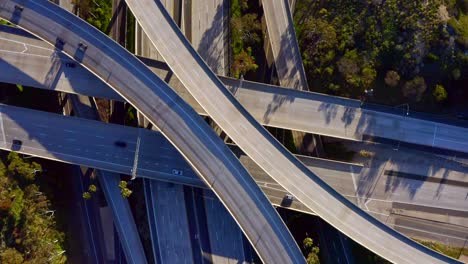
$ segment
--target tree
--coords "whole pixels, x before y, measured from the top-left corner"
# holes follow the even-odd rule
[[[307,257],[307,259],[306,260],[308,264],[318,264],[320,263],[318,255],[319,251],[319,248],[313,244],[313,239],[309,237],[306,237],[303,241],[303,246],[306,251]]]
[[[336,31],[332,24],[323,19],[316,19],[312,17],[305,21],[300,32],[299,43],[303,56],[304,63],[306,67],[320,67],[332,62],[335,56],[335,52],[334,50],[338,44]]]
[[[424,78],[418,76],[411,80],[406,82],[404,86],[403,87],[403,95],[408,98],[418,102],[421,100],[422,95],[427,88]]]
[[[10,152],[7,158],[8,163],[7,174],[14,177],[19,180],[20,184],[26,184],[31,182],[35,180],[36,173],[42,170],[40,165],[35,162],[30,163],[25,161],[20,157],[18,153],[14,152]]]
[[[459,80],[461,76],[461,72],[459,68],[456,68],[452,70],[452,76],[454,80]]]
[[[53,210],[51,210],[50,203],[47,197],[40,191],[38,186],[33,183],[35,174],[40,167],[38,163],[32,163],[22,159],[17,153],[9,153],[7,160],[7,167],[0,159],[0,263],[12,264],[21,263],[50,263],[49,258],[53,256],[53,252],[63,252],[64,234],[57,229]],[[66,256],[61,254],[60,258],[55,258],[52,263],[66,263]]]
[[[88,190],[90,193],[94,193],[98,190],[97,189],[96,185],[92,184],[90,185],[89,185]]]
[[[377,74],[376,70],[372,67],[368,65],[369,66],[367,66],[363,68],[361,74],[362,72],[361,82],[362,88],[367,89],[371,87],[377,75]]]
[[[250,47],[247,51],[243,50],[238,54],[234,56],[234,61],[232,66],[233,74],[235,78],[239,78],[240,76],[245,74],[250,71],[255,71],[258,67],[257,63],[256,65],[255,63],[255,59],[251,54],[251,50]]]
[[[447,92],[443,86],[438,84],[437,86],[436,84],[434,91],[433,90],[433,95],[435,99],[437,102],[441,102],[446,100],[448,96]]]
[[[390,70],[391,71],[387,71],[385,78],[385,82],[388,86],[393,87],[397,86],[400,80],[400,76],[399,75],[396,71]]]
[[[132,191],[127,187],[128,183],[125,181],[120,181],[119,183],[119,187],[121,191],[121,195],[125,198],[128,198],[132,193]]]
[[[249,13],[239,17],[233,17],[231,20],[232,31],[237,30],[238,34],[244,41],[247,46],[259,44],[261,40],[262,34],[261,22],[258,19],[258,15],[254,13]]]
[[[0,258],[2,264],[22,264],[23,262],[23,257],[21,253],[19,252],[14,248],[7,248],[1,253]]]
[[[92,196],[90,192],[84,192],[82,196],[85,200],[87,200],[91,199]]]

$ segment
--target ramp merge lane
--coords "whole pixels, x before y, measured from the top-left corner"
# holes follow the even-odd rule
[[[195,111],[133,55],[99,31],[77,17],[46,0],[0,0],[0,17],[12,22],[54,45],[78,61],[106,83],[148,118],[179,151],[194,169],[221,200],[255,248],[264,262],[271,263],[304,263],[304,258],[290,233],[273,207],[249,174],[224,143],[198,115]],[[50,77],[53,83],[53,72]]]
[[[126,0],[127,4],[139,21],[145,32],[173,71],[191,94],[211,117],[236,144],[276,181],[303,203],[336,228],[364,246],[381,256],[395,263],[448,263],[457,261],[433,251],[415,242],[383,224],[357,207],[329,186],[309,170],[266,131],[239,103],[204,62],[196,52],[171,18],[160,1],[148,0]]]

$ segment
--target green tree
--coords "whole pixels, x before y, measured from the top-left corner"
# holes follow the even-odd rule
[[[5,264],[22,264],[23,262],[23,257],[21,253],[19,252],[14,248],[8,248],[4,250],[3,251],[0,255],[1,262],[0,263]]]
[[[399,75],[396,71],[391,70],[387,72],[384,81],[385,79],[385,82],[388,86],[393,87],[397,86],[400,80],[400,76]]]
[[[96,185],[92,184],[90,185],[89,185],[88,190],[90,193],[94,193],[98,190],[97,189]]]
[[[85,200],[88,200],[92,198],[92,196],[90,192],[84,192],[82,196]]]
[[[441,102],[446,100],[448,96],[448,94],[444,87],[443,86],[438,84],[437,86],[436,84],[434,91],[433,90],[433,95],[435,99],[437,102]]]
[[[371,87],[377,75],[377,73],[375,69],[369,65],[363,68],[361,74],[362,74],[361,81],[361,87],[365,89],[367,89]]]
[[[125,181],[120,181],[119,183],[119,187],[121,191],[121,195],[125,198],[128,198],[132,193],[132,191],[127,187],[128,183]]]
[[[52,262],[48,260],[58,252],[63,252],[64,234],[57,229],[54,216],[54,212],[51,208],[48,198],[40,191],[38,186],[34,183],[35,179],[34,176],[36,171],[41,168],[39,164],[23,160],[17,153],[10,153],[6,160],[6,167],[0,159],[0,257],[1,263],[23,263],[23,259],[28,263],[66,263],[66,255],[62,254],[60,257],[54,258]]]
[[[302,53],[304,65],[309,71],[315,68],[320,68],[326,66],[332,62],[335,57],[335,49],[338,43],[335,29],[332,24],[328,23],[326,20],[318,18],[318,19],[311,17],[305,21],[302,27],[301,35],[297,37],[301,40],[299,43]]]
[[[312,238],[308,237],[306,237],[303,241],[303,248],[305,249],[307,256],[306,260],[308,264],[318,264],[320,263],[318,255],[320,250],[319,249],[318,247],[314,245],[313,240]]]
[[[418,102],[421,100],[422,95],[425,91],[427,88],[424,78],[418,76],[411,80],[406,82],[403,87],[403,95],[408,98]]]
[[[461,14],[458,19],[454,18],[451,18],[448,23],[454,29],[458,36],[456,40],[459,45],[463,46],[466,50],[468,47],[468,14]]]
[[[20,157],[18,153],[14,152],[10,152],[7,158],[8,163],[7,174],[18,179],[21,184],[25,184],[34,181],[36,176],[36,173],[42,171],[41,167],[38,163],[34,162],[30,163],[25,161]]]
[[[233,17],[231,20],[232,31],[237,31],[238,36],[241,37],[245,45],[249,46],[252,45],[256,45],[260,43],[262,35],[261,23],[258,18],[258,15],[254,13],[249,13],[239,17]]]
[[[248,72],[251,71],[255,71],[258,67],[257,63],[256,65],[255,63],[255,59],[251,54],[251,48],[246,51],[242,50],[241,52],[234,57],[234,61],[232,66],[233,74],[235,78],[239,78],[241,76],[239,75],[244,75]]]

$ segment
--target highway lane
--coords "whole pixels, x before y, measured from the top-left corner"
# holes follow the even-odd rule
[[[448,225],[444,223],[439,223],[415,217],[405,215],[393,214],[388,217],[388,224],[400,232],[403,232],[414,238],[426,240],[445,240],[444,244],[448,244],[455,247],[464,248],[468,240],[468,227],[466,226]]]
[[[193,46],[211,69],[217,74],[224,75],[228,72],[225,68],[226,66],[225,59],[225,46],[230,44],[224,42],[229,38],[224,34],[226,33],[224,28],[229,26],[229,21],[226,16],[228,7],[227,1],[223,0],[192,0],[191,3],[192,8],[191,19],[191,42]]]
[[[256,250],[265,262],[278,261],[286,263],[301,263],[305,261],[297,245],[276,211],[246,170],[205,122],[179,97],[160,79],[155,76],[148,68],[116,43],[90,25],[48,1],[0,0],[0,16],[30,31],[58,47],[81,63],[107,83],[149,119],[178,150],[226,206],[250,241],[255,241]],[[15,8],[19,3],[25,10]]]
[[[147,259],[140,238],[138,230],[136,226],[128,200],[123,198],[118,187],[120,179],[120,174],[107,171],[96,170],[96,173],[106,200],[111,209],[115,226],[128,263],[142,264],[147,263]],[[99,120],[98,114],[96,108],[89,97],[72,95],[70,97],[70,104],[76,116],[87,118],[93,120]],[[101,135],[104,137],[108,135]]]
[[[206,188],[206,186],[197,176],[176,150],[158,132],[115,125],[71,117],[63,117],[59,115],[8,106],[1,106],[0,111],[5,129],[6,150],[11,150],[14,137],[23,141],[19,152],[93,167],[106,169],[129,175],[133,165],[133,160],[138,134],[141,139],[140,157],[138,165],[138,176]],[[447,167],[451,169],[442,171],[447,183],[400,178],[397,183],[395,177],[382,172],[390,165],[382,165],[375,169],[376,165],[368,167],[301,156],[297,156],[310,170],[320,175],[322,179],[352,202],[369,212],[374,213],[385,223],[389,214],[393,214],[395,209],[401,212],[401,206],[395,208],[395,204],[400,203],[414,209],[406,210],[406,214],[423,209],[430,211],[417,215],[421,218],[449,224],[468,225],[467,217],[455,219],[451,212],[441,208],[449,208],[466,214],[468,207],[466,203],[466,189],[453,184],[448,184],[447,180],[457,180],[459,185],[467,182],[467,169],[462,166],[457,167],[441,161],[442,168]],[[290,204],[284,204],[284,197],[288,192],[272,179],[246,155],[235,146],[229,146],[255,179],[272,204],[308,213],[314,213],[296,199]],[[392,167],[394,171],[411,172],[406,164],[406,156],[402,155],[402,161],[392,157]],[[113,143],[118,140],[127,141],[127,147],[123,149]],[[173,175],[173,169],[181,171],[183,175]],[[372,193],[361,192],[370,186]],[[434,237],[434,233],[428,233],[428,238]],[[372,179],[379,175],[377,183]],[[113,156],[107,153],[120,153]],[[386,192],[390,187],[393,192]],[[435,166],[432,170],[439,170]],[[401,170],[396,166],[400,164]]]
[[[145,190],[148,190],[145,194],[147,201],[147,207],[151,208],[151,215],[147,215],[150,219],[150,229],[153,236],[153,249],[156,257],[157,263],[193,263],[194,260],[192,252],[191,236],[188,228],[190,220],[187,217],[184,194],[182,185],[151,180],[152,181],[145,181]]]
[[[119,187],[120,177],[114,173],[106,172],[108,171],[97,170],[97,173],[101,188],[106,198],[108,204],[111,208],[115,226],[124,252],[128,263],[142,264],[148,262],[142,245],[136,225],[134,221],[130,206],[127,200],[121,196]]]
[[[104,123],[72,117],[63,117],[59,115],[2,105],[0,109],[3,122],[6,142],[2,142],[6,150],[15,149],[11,142],[15,138],[24,141],[19,151],[30,154],[103,169],[125,174],[131,174],[138,137],[140,137],[139,161],[137,165],[137,176],[166,180],[173,179],[173,169],[182,171],[183,175],[179,176],[178,180],[186,184],[204,187],[202,183],[177,151],[158,132]],[[413,166],[408,166],[405,155],[400,161],[397,155],[390,160],[378,160],[369,167],[302,156],[297,156],[310,170],[316,173],[336,190],[357,204],[357,198],[412,203],[430,207],[450,208],[456,210],[468,210],[467,205],[464,201],[466,194],[466,187],[460,186],[468,181],[466,168],[460,165],[435,160],[427,169],[438,172],[430,177],[435,180],[422,180],[404,177],[405,173],[415,173]],[[287,192],[272,179],[246,155],[235,146],[230,146],[235,154],[254,177],[257,182],[267,193],[274,204],[279,205]],[[298,203],[292,203],[293,208],[309,212],[309,210]],[[115,145],[115,141],[125,141],[128,147],[122,148]],[[401,172],[403,176],[393,175],[387,171]],[[369,188],[373,193],[366,193]]]
[[[204,201],[211,248],[211,256],[213,260],[213,263],[250,263],[253,261],[249,258],[249,254],[244,251],[243,245],[244,241],[243,234],[234,221],[229,215],[229,213],[217,199],[215,195],[208,190],[203,190],[203,195]]]
[[[155,217],[155,213],[153,203],[152,191],[153,187],[151,185],[152,180],[148,179],[143,179],[143,186],[146,209],[148,222],[149,232],[150,232],[149,236],[151,240],[151,247],[153,258],[153,263],[161,263],[160,249],[158,239],[158,234],[156,226]]]
[[[360,108],[360,101],[330,96],[315,93],[305,92],[269,85],[220,77],[223,82],[240,103],[263,125],[306,132],[357,141],[370,140],[369,136],[457,151],[466,152],[465,142],[468,142],[468,128],[427,120],[418,116],[387,113],[372,109]],[[0,46],[0,66],[5,73],[0,76],[0,82],[21,83],[28,86],[86,95],[123,101],[121,97],[102,82],[79,65],[74,68],[66,67],[66,63],[73,61],[62,54],[53,55],[53,51],[48,44],[22,36],[15,30],[14,34],[6,32],[5,27],[0,27]],[[156,61],[140,58],[147,63],[156,74],[162,78],[200,114],[206,115],[205,111],[187,91],[177,78],[169,72],[165,64]],[[443,144],[447,142],[452,144]]]
[[[179,30],[165,10],[160,2],[148,0],[127,0],[128,6],[139,20],[144,30],[165,60],[184,85],[210,116],[236,144],[276,181],[292,194],[326,221],[345,234],[381,256],[391,261],[401,263],[414,263],[420,261],[431,263],[439,263],[456,262],[456,260],[443,256],[415,242],[386,226],[360,209],[338,193],[310,171],[277,141],[240,105],[219,80],[210,70]],[[365,228],[367,232],[361,232]]]
[[[276,68],[281,86],[287,87],[300,90],[308,90],[308,85],[301,57],[301,53],[298,45],[293,23],[290,7],[288,0],[262,1],[262,3],[267,29]]]
[[[87,242],[84,246],[84,250],[86,257],[85,262],[90,262],[99,263],[104,261],[105,257],[104,250],[102,249],[103,243],[103,239],[102,232],[98,232],[99,225],[98,224],[98,214],[95,213],[95,204],[88,202],[82,197],[83,193],[87,191],[88,183],[84,177],[83,173],[79,166],[70,166],[70,171],[73,178],[73,189],[72,191],[77,204],[77,211],[76,209],[70,214],[75,216],[77,221],[80,220],[82,225],[82,239]],[[72,228],[76,229],[77,225]]]

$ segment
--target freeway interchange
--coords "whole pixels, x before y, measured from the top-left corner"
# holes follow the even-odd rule
[[[215,171],[207,170],[210,166],[217,171],[222,168],[223,173],[229,174],[232,169],[243,174],[242,182],[249,181],[249,176],[238,162],[233,160],[223,143],[207,128],[199,126],[202,122],[193,111],[185,110],[189,108],[175,94],[158,90],[153,86],[166,87],[164,83],[156,79],[146,67],[117,47],[105,53],[101,50],[105,47],[115,47],[113,43],[108,41],[95,30],[88,29],[84,31],[88,26],[50,4],[28,1],[18,1],[26,8],[18,14],[14,7],[17,1],[0,1],[2,5],[0,15],[53,43],[58,37],[66,44],[59,47],[72,56],[119,92],[122,96],[145,114],[179,150],[200,175],[206,177],[215,176]],[[425,259],[429,262],[449,262],[454,261],[438,255],[384,226],[347,201],[313,174],[273,139],[237,102],[201,62],[201,66],[207,72],[197,72],[196,66],[190,74],[194,74],[198,77],[209,76],[201,87],[207,90],[213,80],[220,90],[210,90],[211,99],[203,98],[203,91],[192,91],[196,82],[180,75],[186,74],[179,63],[183,62],[195,65],[200,64],[194,52],[190,53],[197,61],[190,61],[191,56],[182,53],[177,56],[186,56],[185,59],[177,58],[167,59],[172,68],[186,86],[192,86],[191,91],[204,108],[243,150],[284,187],[326,220],[346,234],[380,255],[399,263],[411,263],[416,259],[420,260]],[[263,230],[263,236],[270,236],[270,245],[262,245],[261,240],[255,244],[256,248],[263,260],[269,263],[284,258],[284,263],[302,261],[292,243],[289,235],[282,224],[278,224],[272,209],[259,208],[251,203],[245,204],[253,194],[265,206],[265,199],[257,194],[259,189],[248,183],[252,191],[249,196],[239,197],[246,190],[241,188],[234,193],[240,204],[234,204],[234,200],[227,202],[227,198],[235,198],[208,179],[208,185],[212,187],[231,212],[251,240],[255,237],[265,239],[256,232]],[[163,54],[170,52],[171,46],[182,45],[176,42],[180,34],[171,35],[171,28],[175,30],[160,6],[155,8],[156,3],[145,3],[151,7],[151,14],[161,13],[161,23],[169,23],[167,27],[151,28],[166,37],[167,43],[156,43],[158,47],[168,46]],[[245,206],[258,209],[262,213],[255,216],[265,215],[264,222],[247,221],[237,206]],[[140,8],[144,3],[134,3],[133,10],[136,14],[147,12]],[[52,30],[37,27],[37,24],[52,24],[57,25]],[[367,234],[362,234],[357,230],[360,225],[370,229]],[[230,123],[234,120],[243,131],[234,131]],[[289,182],[282,175],[292,174],[296,182]],[[131,80],[138,84],[138,92],[127,84]],[[216,113],[230,115],[229,121],[222,117],[216,118]],[[227,158],[222,164],[212,164],[221,157]],[[200,142],[198,151],[193,150],[194,142]],[[170,100],[166,102],[160,98],[155,98],[155,93]],[[301,185],[310,185],[310,189],[305,193]],[[258,151],[261,147],[264,157],[260,157]],[[191,50],[185,45],[178,50]],[[201,152],[214,154],[201,157]],[[65,30],[60,23],[70,25]],[[235,167],[225,167],[227,161]],[[317,195],[314,200],[307,192]],[[333,205],[325,210],[323,204]],[[239,178],[233,175],[235,182],[240,182]],[[242,137],[252,132],[247,140]],[[433,146],[437,140],[434,131]],[[180,111],[172,111],[178,107],[182,107]],[[181,129],[188,134],[180,135]],[[183,114],[189,119],[180,119]],[[270,229],[262,229],[269,226],[265,223],[270,223]],[[82,45],[87,45],[86,51],[83,50]],[[131,64],[131,70],[124,69]],[[215,100],[218,105],[211,106]],[[222,97],[229,101],[218,100]],[[276,165],[267,161],[274,160]],[[259,224],[262,228],[252,227]],[[100,58],[99,63],[93,58]],[[185,65],[185,70],[192,67]],[[36,24],[32,21],[43,21]],[[151,106],[158,105],[157,109]],[[189,144],[187,138],[191,139]]]

